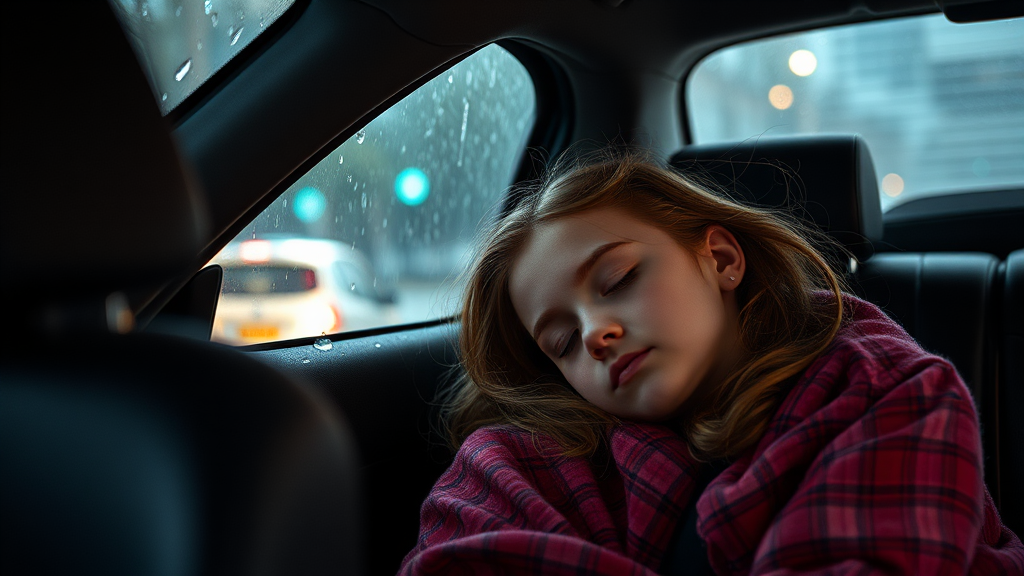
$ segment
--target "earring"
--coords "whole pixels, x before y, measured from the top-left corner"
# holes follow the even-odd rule
[[[735,277],[733,276],[731,276],[729,277],[730,281],[735,281]]]

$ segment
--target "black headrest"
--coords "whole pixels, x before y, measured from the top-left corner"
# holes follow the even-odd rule
[[[45,46],[26,43],[23,29],[38,21],[40,8],[32,3],[14,3],[4,19],[4,53],[14,55],[7,64],[2,136],[2,179],[5,205],[0,233],[0,266],[19,281],[6,283],[5,288],[27,298],[88,297],[143,286],[157,286],[188,271],[205,238],[205,207],[186,175],[153,94],[132,49],[106,0],[59,0],[47,10]]]
[[[872,242],[880,241],[882,236],[882,216],[875,172],[869,151],[863,139],[856,135],[812,135],[750,139],[742,142],[687,146],[670,159],[672,165],[698,180],[707,181],[739,201],[765,207],[795,209],[795,214],[812,223],[849,249],[858,260],[864,261],[873,254]]]

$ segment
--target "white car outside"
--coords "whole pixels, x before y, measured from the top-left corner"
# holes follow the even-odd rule
[[[333,240],[306,238],[262,238],[230,243],[210,261],[224,268],[224,280],[212,331],[211,340],[233,344],[246,344],[313,336],[374,327],[395,323],[395,307],[378,296],[374,274],[365,256],[349,246]]]

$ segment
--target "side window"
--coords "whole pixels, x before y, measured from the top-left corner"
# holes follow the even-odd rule
[[[1024,178],[1024,18],[956,25],[939,14],[831,28],[755,41],[719,50],[697,64],[686,85],[686,100],[694,142],[735,141],[765,136],[834,132],[861,133],[870,147],[878,176],[883,211],[913,199],[948,193],[1021,187]]]
[[[214,323],[213,340],[235,344],[247,344],[430,320],[452,314],[460,297],[458,281],[479,226],[492,215],[509,184],[535,118],[535,96],[532,82],[524,67],[503,48],[491,44],[430,81],[365,126],[290,187],[212,259],[228,271]]]

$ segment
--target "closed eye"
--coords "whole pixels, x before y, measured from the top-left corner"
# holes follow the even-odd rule
[[[558,358],[563,358],[570,354],[575,347],[576,337],[578,330],[572,333],[569,338],[567,342],[560,353],[559,352]]]
[[[605,292],[604,296],[609,296],[629,286],[637,277],[637,267],[633,267],[613,286]]]

